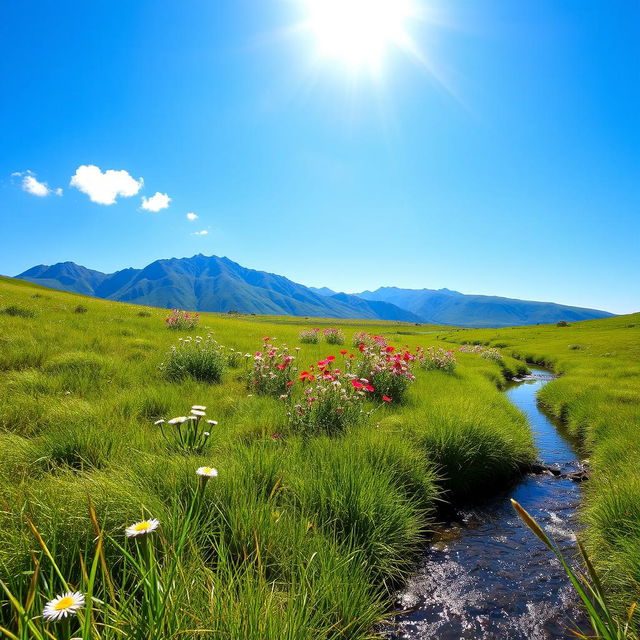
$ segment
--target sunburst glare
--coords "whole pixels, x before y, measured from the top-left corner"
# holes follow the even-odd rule
[[[410,25],[421,18],[420,7],[416,0],[298,0],[302,5],[304,14],[303,21],[300,27],[313,38],[316,54],[319,60],[334,60],[338,63],[346,66],[350,72],[368,71],[375,74],[379,72],[385,58],[394,48],[416,55],[418,48],[410,33]]]

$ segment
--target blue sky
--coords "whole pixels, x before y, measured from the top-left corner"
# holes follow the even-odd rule
[[[246,266],[279,273],[302,283],[350,291],[389,285],[451,289],[596,307],[622,313],[640,310],[640,4],[635,0],[479,0],[417,1],[429,19],[408,20],[405,27],[421,53],[423,62],[390,45],[377,74],[349,69],[342,59],[318,55],[316,34],[295,28],[310,10],[301,0],[65,1],[4,2],[0,7],[0,221],[3,236],[0,272],[11,276],[36,264],[70,260],[105,271],[199,253],[225,255]]]

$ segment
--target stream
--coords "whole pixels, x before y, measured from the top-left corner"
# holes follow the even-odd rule
[[[575,555],[575,531],[578,527],[577,512],[581,498],[580,484],[571,479],[546,472],[525,475],[520,482],[502,494],[469,508],[458,509],[455,519],[437,529],[415,574],[397,596],[397,609],[400,613],[392,620],[392,629],[386,636],[391,640],[436,638],[446,640],[476,639],[497,640],[539,640],[575,638],[568,629],[587,628],[585,619],[576,605],[576,597],[560,564],[551,553],[518,518],[508,499],[512,497],[526,508],[570,556]],[[525,414],[534,433],[540,461],[563,474],[574,472],[582,468],[577,451],[562,433],[562,427],[556,424],[537,406],[537,391],[555,377],[548,372],[532,368],[532,374],[510,386],[505,393],[511,402]]]

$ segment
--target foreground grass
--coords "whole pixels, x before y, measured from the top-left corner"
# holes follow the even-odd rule
[[[60,293],[13,280],[0,279],[0,579],[29,613],[20,614],[6,596],[0,595],[0,625],[19,638],[37,637],[25,620],[32,617],[42,637],[145,638],[204,637],[242,639],[369,638],[387,611],[390,589],[405,577],[430,526],[437,502],[470,495],[481,486],[485,492],[520,473],[536,456],[525,418],[498,392],[506,376],[526,368],[509,357],[499,363],[462,353],[455,373],[420,371],[403,404],[380,404],[365,422],[337,437],[302,438],[287,425],[285,405],[277,399],[247,393],[243,367],[226,369],[220,384],[207,384],[188,377],[171,382],[159,367],[180,334],[164,328],[164,311]],[[297,343],[300,329],[316,326],[339,326],[349,338],[357,330],[383,334],[392,345],[436,345],[439,327],[203,314],[198,334],[210,329],[218,342],[243,352],[255,352],[267,335],[291,346],[302,346],[298,357],[301,367],[336,352],[340,347]],[[202,455],[178,454],[167,445],[153,421],[184,414],[192,404],[206,404],[208,416],[218,421]],[[65,631],[39,618],[45,602],[68,587],[93,591],[95,609],[83,626]],[[122,550],[125,526],[146,517],[159,518],[161,526],[152,536],[158,574],[152,581]],[[157,630],[151,628],[147,590],[157,583],[172,613]],[[196,467],[214,465],[220,474],[207,484],[197,519],[189,516],[197,485]],[[95,521],[90,516],[89,499],[95,510]]]
[[[567,327],[545,326],[496,330],[458,330],[445,337],[451,341],[477,343],[502,347],[503,352],[527,362],[544,364],[562,375],[542,389],[539,398],[549,411],[563,420],[570,432],[582,442],[590,461],[592,476],[587,486],[584,514],[588,547],[602,573],[609,594],[620,613],[640,598],[640,400],[640,313],[611,319],[582,322]]]

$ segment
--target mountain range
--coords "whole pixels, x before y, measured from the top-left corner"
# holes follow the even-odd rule
[[[166,308],[180,308],[196,311],[230,312],[337,318],[356,318],[483,327],[495,327],[582,320],[612,316],[608,312],[543,302],[536,302],[490,296],[468,295],[446,289],[406,289],[386,287],[354,294],[336,292],[326,287],[315,288],[296,283],[282,276],[243,267],[227,258],[199,254],[190,258],[174,258],[155,261],[141,269],[127,268],[109,275],[71,262],[35,266],[14,277],[48,287],[106,299]]]

